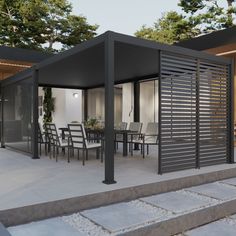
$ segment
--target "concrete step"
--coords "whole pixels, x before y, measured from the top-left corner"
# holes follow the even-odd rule
[[[55,217],[66,215],[85,210],[116,203],[122,202],[126,202],[152,195],[178,190],[189,187],[221,180],[232,177],[236,177],[236,167],[199,174],[197,170],[193,170],[189,171],[189,174],[182,177],[175,177],[177,176],[181,176],[181,172],[177,175],[174,173],[167,179],[152,183],[134,186],[123,188],[81,196],[66,199],[62,199],[48,202],[44,202],[36,204],[32,204],[21,207],[3,210],[0,210],[0,221],[7,227],[45,219]]]
[[[177,236],[235,236],[236,234],[236,215],[233,215],[222,219],[205,225],[191,230]]]
[[[139,198],[135,200],[113,204],[88,210],[83,210],[77,213],[71,215],[55,218],[57,219],[78,232],[78,235],[100,235],[104,236],[113,235],[162,235],[160,236],[180,234],[186,231],[186,235],[192,236],[190,230],[225,217],[236,213],[236,178],[232,178],[224,180],[192,187],[170,192]],[[19,226],[11,227],[9,229],[13,236],[20,236],[20,233],[29,228],[32,236],[41,236],[42,234],[36,232],[35,229],[40,224],[47,228],[53,225],[54,218],[47,220]],[[48,236],[53,236],[53,234],[48,234]]]

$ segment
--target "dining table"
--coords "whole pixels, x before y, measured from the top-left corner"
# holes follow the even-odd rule
[[[124,130],[114,129],[115,136],[116,134],[120,134],[123,135],[123,156],[127,156],[128,154],[128,135],[135,134],[136,132],[129,130]],[[100,138],[104,143],[105,129],[103,128],[96,129],[92,128],[85,128],[86,133],[88,137],[88,139],[92,139],[91,135],[92,136],[93,134],[96,138]],[[65,133],[69,131],[67,127],[62,127],[58,129],[61,130],[61,135],[62,139],[65,139]]]

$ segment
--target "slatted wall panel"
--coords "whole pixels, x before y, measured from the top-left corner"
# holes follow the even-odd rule
[[[229,72],[227,66],[210,63],[201,61],[199,65],[199,146],[200,166],[212,165],[216,164],[225,163],[227,159],[227,139],[228,135],[227,124],[228,120],[227,113],[228,115],[227,89],[228,85],[227,80]]]
[[[192,168],[196,168],[196,125],[197,121],[196,110],[196,82],[197,60],[169,54],[165,54],[161,53],[161,68],[160,91],[160,129],[159,158],[161,158],[159,164],[161,166],[158,171],[163,173],[178,170]]]

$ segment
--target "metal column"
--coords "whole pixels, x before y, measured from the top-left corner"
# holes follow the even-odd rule
[[[114,40],[112,35],[109,31],[106,36],[105,43],[105,179],[102,183],[108,184],[112,184],[116,183],[114,179],[114,79],[115,75],[114,68]]]
[[[39,158],[38,151],[38,70],[36,69],[34,69],[33,74],[33,118],[32,135],[32,151],[33,149],[32,155],[33,153],[32,157],[33,159],[37,159]]]
[[[229,108],[229,125],[228,129],[229,135],[228,141],[229,143],[228,162],[230,163],[234,163],[234,76],[235,70],[234,72],[235,63],[234,59],[232,59],[231,64],[229,70],[230,71],[229,78],[228,88],[229,98],[228,104]]]

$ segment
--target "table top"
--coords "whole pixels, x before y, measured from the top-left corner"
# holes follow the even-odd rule
[[[103,129],[96,129],[86,128],[84,129],[88,132],[95,133],[104,133],[105,131],[104,127]],[[114,132],[117,133],[123,134],[124,133],[137,133],[136,131],[128,130],[124,130],[114,129]],[[68,131],[68,128],[66,127],[62,127],[60,128],[59,129],[59,130],[64,131]]]

